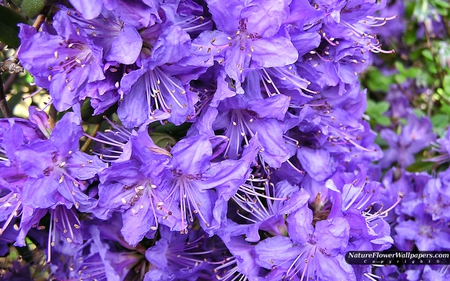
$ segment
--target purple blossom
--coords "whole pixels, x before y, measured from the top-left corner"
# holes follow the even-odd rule
[[[84,31],[70,22],[69,16],[63,10],[55,15],[53,26],[48,28],[44,31],[38,32],[33,28],[27,25],[21,25],[20,37],[22,42],[19,58],[22,64],[34,75],[36,84],[49,89],[54,104],[57,110],[63,111],[78,102],[80,94],[87,83],[104,79],[102,67],[102,48],[95,45],[92,41],[88,39]]]
[[[379,135],[388,142],[389,148],[384,152],[384,156],[380,163],[381,167],[386,167],[396,161],[402,167],[406,167],[413,163],[414,163],[414,154],[419,152],[431,143],[436,137],[432,130],[432,125],[428,118],[425,117],[419,118],[412,113],[409,113],[407,117],[407,125],[403,126],[400,135],[389,129],[383,129]]]
[[[338,280],[356,280],[355,274],[352,267],[344,261],[342,251],[347,247],[349,236],[349,226],[346,220],[342,218],[334,218],[317,222],[315,228],[312,224],[312,212],[306,207],[304,207],[289,215],[287,220],[289,227],[288,232],[291,237],[279,236],[265,239],[255,246],[256,261],[260,266],[272,270],[268,277],[281,279],[284,278],[319,278]]]
[[[79,119],[72,113],[67,113],[58,123],[48,140],[37,140],[21,146],[15,152],[20,168],[28,177],[23,190],[23,200],[24,204],[37,208],[48,208],[63,204],[70,208],[74,205],[82,211],[87,211],[95,205],[95,201],[84,193],[86,185],[83,181],[91,179],[106,166],[97,157],[93,157],[78,151],[79,144],[78,143],[82,134],[82,130],[79,124]]]
[[[289,39],[279,34],[283,21],[288,16],[288,1],[280,0],[275,2],[261,1],[252,1],[249,5],[245,5],[239,1],[228,1],[226,4],[215,0],[213,1],[207,1],[209,9],[212,15],[212,19],[217,26],[218,30],[212,32],[208,31],[203,32],[193,43],[193,47],[198,48],[198,53],[205,52],[210,53],[216,60],[223,64],[224,70],[229,77],[235,81],[237,93],[242,93],[241,83],[244,81],[248,70],[263,67],[272,67],[283,66],[294,63],[298,57],[297,52]],[[265,16],[270,12],[271,17]]]

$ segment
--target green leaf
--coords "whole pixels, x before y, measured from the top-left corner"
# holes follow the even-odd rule
[[[416,108],[414,109],[413,110],[414,114],[419,118],[421,118],[425,116],[425,113],[421,110],[417,108]],[[404,124],[405,126],[406,124],[406,119]]]
[[[433,56],[430,50],[429,49],[425,49],[421,51],[423,52],[422,53],[423,57],[424,57],[429,60],[432,61],[433,61]]]
[[[392,123],[389,117],[382,115],[389,109],[390,105],[388,102],[383,101],[379,102],[375,102],[372,100],[368,100],[367,105],[366,114],[369,115],[370,119],[370,124],[373,126],[377,124],[384,126],[388,126]]]
[[[406,77],[402,74],[396,74],[394,77],[395,82],[398,84],[402,84],[406,82],[407,78],[408,77]]]
[[[26,23],[25,19],[20,15],[12,10],[4,6],[0,6],[0,41],[4,43],[13,48],[17,48],[20,44],[20,41],[18,37],[19,29],[17,25],[19,23]]]
[[[99,124],[103,122],[104,120],[104,116],[108,116],[112,114],[117,108],[117,104],[114,104],[110,107],[102,114],[97,115],[93,115],[94,113],[94,107],[93,109],[90,103],[91,99],[90,98],[86,98],[83,103],[82,107],[81,108],[81,116],[83,121],[90,124]]]
[[[150,136],[156,145],[162,148],[165,148],[169,146],[174,146],[176,143],[177,142],[175,138],[174,138],[170,135],[166,133],[158,132],[152,132],[151,131]]]
[[[412,67],[410,68],[409,68],[403,73],[407,76],[406,77],[410,78],[414,78],[420,75],[421,71],[421,69],[420,68]]]
[[[443,113],[448,114],[450,115],[450,105],[443,103],[441,104],[441,108],[440,108]]]
[[[446,128],[449,121],[449,116],[445,114],[436,114],[431,117],[431,121],[434,127],[434,129],[442,128]]]
[[[20,6],[23,11],[31,18],[35,18],[43,9],[45,5],[45,0],[23,0],[21,6]]]
[[[450,97],[450,75],[446,75],[445,77],[444,75],[443,82],[443,89],[447,97]]]
[[[424,162],[418,161],[414,163],[406,168],[407,171],[410,172],[416,172],[431,171],[435,163],[433,162]]]
[[[403,64],[401,62],[397,61],[395,61],[395,68],[401,73],[403,73],[405,69],[404,68]]]
[[[436,0],[432,1],[432,4],[435,8],[438,13],[443,16],[447,16],[449,12],[450,6],[450,4],[447,2],[440,0]]]
[[[391,123],[391,121],[389,117],[385,116],[380,116],[376,118],[376,123],[383,126],[389,126]]]
[[[368,89],[373,92],[379,92],[377,91],[385,92],[389,91],[389,87],[391,83],[392,84],[393,80],[392,76],[386,76],[381,73],[378,69],[372,68],[367,72],[367,73],[364,80],[366,84]]]

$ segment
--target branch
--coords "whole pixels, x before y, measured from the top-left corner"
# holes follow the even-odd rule
[[[6,97],[3,86],[3,81],[0,73],[0,85],[1,83],[0,90],[0,109],[2,113],[5,118],[9,118],[11,115],[7,104]]]

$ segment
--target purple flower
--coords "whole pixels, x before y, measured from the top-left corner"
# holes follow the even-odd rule
[[[182,279],[185,280],[197,280],[199,276],[199,271],[203,270],[209,266],[204,260],[204,259],[209,251],[204,251],[203,247],[204,237],[200,236],[199,238],[191,237],[175,232],[171,232],[166,226],[161,226],[159,232],[161,237],[155,244],[146,251],[145,255],[148,261],[152,264],[152,268],[148,271],[144,280],[149,281]]]
[[[55,15],[54,19],[53,26],[46,29],[48,31],[37,32],[33,27],[26,25],[21,25],[20,37],[22,42],[19,58],[21,62],[35,78],[36,84],[49,89],[55,108],[60,111],[66,110],[80,100],[79,96],[86,84],[87,83],[104,79],[102,67],[102,48],[94,45],[92,41],[88,39],[84,31],[70,22],[69,16],[63,10]]]
[[[176,77],[165,71],[163,67],[158,66],[151,68],[149,60],[143,62],[143,67],[133,71],[121,79],[121,89],[124,93],[123,101],[119,103],[119,107],[117,112],[125,127],[132,127],[139,126],[148,121],[160,120],[167,119],[176,125],[180,125],[188,119],[194,114],[194,106],[197,96],[192,92]]]
[[[94,212],[97,217],[103,219],[108,219],[114,212],[118,212],[122,214],[123,225],[121,232],[125,239],[129,244],[134,246],[140,242],[148,232],[153,235],[157,229],[160,222],[164,220],[166,224],[175,224],[174,220],[174,216],[169,215],[169,211],[162,205],[163,199],[168,196],[167,191],[156,189],[161,180],[159,175],[169,160],[168,154],[158,154],[153,151],[163,150],[159,148],[153,143],[146,130],[139,132],[133,132],[128,144],[131,148],[130,159],[122,160],[112,164],[111,166],[100,173],[99,198],[98,205]]]
[[[96,157],[93,157],[78,151],[79,145],[79,139],[83,133],[79,124],[80,120],[72,113],[67,113],[57,124],[49,139],[45,140],[36,140],[24,145],[20,146],[15,152],[20,168],[28,177],[23,189],[22,199],[24,204],[28,205],[34,208],[48,208],[63,204],[70,208],[74,205],[82,211],[86,211],[93,207],[95,200],[91,198],[83,192],[87,187],[84,181],[90,179],[107,166]]]
[[[195,132],[194,129],[204,132],[210,132],[218,130],[224,130],[224,134],[229,140],[224,156],[231,159],[238,159],[242,154],[243,146],[248,144],[250,140],[255,139],[260,149],[261,160],[270,166],[276,168],[280,167],[282,163],[289,159],[289,152],[286,146],[283,136],[283,130],[281,121],[283,120],[289,104],[289,97],[281,94],[270,97],[264,99],[261,94],[258,76],[257,72],[251,72],[248,76],[243,86],[245,91],[245,95],[237,95],[224,100],[219,104],[217,108],[211,107],[207,108],[200,118],[200,124],[194,126],[190,133]],[[208,127],[200,127],[203,123]]]
[[[419,152],[435,140],[436,136],[432,131],[432,126],[430,121],[427,117],[418,118],[414,113],[409,113],[407,119],[407,124],[402,129],[399,135],[389,129],[383,129],[379,135],[388,142],[389,148],[384,152],[384,156],[380,163],[381,167],[388,167],[391,163],[396,162],[402,167],[406,167],[414,163],[414,154]]]
[[[312,224],[313,215],[310,209],[306,206],[287,216],[289,237],[281,236],[277,236],[265,239],[255,246],[256,262],[261,266],[268,269],[273,269],[266,278],[274,278],[281,279],[286,278],[315,279],[319,278],[333,280],[356,280],[355,274],[353,268],[345,262],[343,254],[342,254],[348,243],[349,237],[349,226],[346,220],[338,217],[326,220],[318,221],[315,227]]]
[[[250,165],[255,157],[253,151],[250,156],[237,160],[226,160],[218,162],[212,161],[214,159],[213,148],[213,143],[207,136],[201,135],[200,136],[183,139],[174,146],[171,151],[172,157],[170,161],[161,174],[162,182],[158,188],[167,191],[168,195],[163,202],[165,207],[173,214],[181,219],[172,230],[178,230],[182,232],[186,232],[196,216],[204,229],[218,228],[221,223],[222,213],[226,211],[220,203],[224,199],[218,200],[224,194],[235,192],[238,186],[248,178]]]
[[[227,225],[220,230],[220,236],[225,242],[232,236],[246,235],[245,240],[249,242],[257,242],[261,240],[260,231],[264,231],[274,236],[287,234],[287,226],[285,222],[285,216],[293,212],[307,203],[309,195],[305,190],[291,185],[286,181],[279,182],[275,185],[259,179],[250,180],[246,183],[241,185],[235,195],[232,196],[233,202],[238,206],[236,219],[232,220],[228,219]]]
[[[450,232],[445,221],[433,221],[430,215],[423,212],[422,208],[416,208],[414,215],[414,220],[410,219],[399,223],[395,228],[396,234],[394,237],[395,244],[398,249],[406,251],[412,251],[415,245],[419,251],[429,251],[450,250]]]
[[[289,15],[288,1],[281,0],[273,2],[256,0],[246,5],[239,1],[229,1],[225,3],[216,0],[208,1],[208,7],[212,15],[212,19],[217,26],[218,30],[212,32],[208,31],[203,32],[193,43],[193,47],[197,48],[200,54],[206,52],[223,64],[224,70],[229,77],[235,81],[237,93],[242,93],[241,83],[244,81],[248,70],[263,67],[272,67],[283,66],[294,63],[298,57],[297,52],[289,39],[279,34],[283,20]],[[266,16],[268,12],[271,16]]]
[[[67,14],[71,22],[80,29],[84,31],[88,38],[96,45],[102,47],[103,51],[103,55],[106,60],[126,64],[132,64],[137,60],[142,48],[143,40],[135,27],[122,21],[115,16],[112,12],[105,10],[97,17],[91,20],[85,20],[78,14],[75,11],[63,9]]]
[[[110,1],[102,0],[89,1],[83,0],[70,0],[70,3],[82,14],[84,18],[90,20],[96,18],[102,11],[103,7],[108,10],[114,12],[121,20],[138,28],[145,27],[154,23],[159,20],[159,16],[157,12],[157,6],[153,0],[139,1],[108,0]]]
[[[215,278],[219,280],[233,280],[230,278],[245,280],[245,279],[252,280],[259,280],[261,268],[256,261],[256,256],[254,251],[255,247],[253,244],[246,242],[240,235],[224,240],[224,243],[230,254],[225,254],[222,261],[220,261],[221,265],[217,266],[214,270],[216,274]]]

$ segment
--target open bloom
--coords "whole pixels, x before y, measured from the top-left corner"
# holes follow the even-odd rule
[[[35,78],[36,84],[49,89],[55,108],[60,111],[66,110],[77,102],[82,91],[86,83],[104,79],[102,67],[102,48],[97,46],[88,38],[84,30],[73,24],[70,20],[66,12],[61,11],[55,15],[52,27],[48,26],[43,32],[37,32],[32,26],[22,24],[19,36],[22,41],[19,57],[20,61]]]

